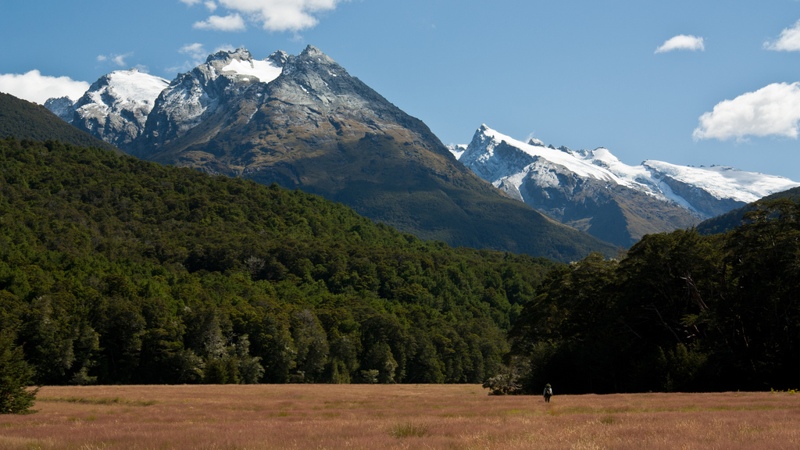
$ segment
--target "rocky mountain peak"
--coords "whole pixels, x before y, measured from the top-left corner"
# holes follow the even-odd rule
[[[316,47],[312,45],[308,45],[300,54],[299,57],[302,59],[312,59],[320,63],[331,64],[336,64],[334,60],[327,56],[326,54]]]
[[[159,94],[168,84],[167,80],[134,69],[114,71],[97,79],[77,102],[70,104],[69,99],[49,99],[46,103],[46,107],[66,121],[118,147],[126,146],[139,136]]]
[[[543,147],[545,146],[544,142],[536,138],[531,137],[530,139],[529,137],[528,144],[530,145]]]
[[[44,103],[44,107],[52,112],[66,122],[71,123],[73,118],[74,108],[74,104],[75,102],[68,97],[64,96],[65,97],[51,98]]]
[[[278,50],[270,55],[267,59],[268,60],[281,67],[283,67],[291,56],[286,52],[281,50]]]
[[[245,48],[239,48],[234,50],[221,50],[208,56],[206,60],[206,64],[214,64],[219,62],[226,64],[233,60],[248,61],[253,59],[252,54]]]

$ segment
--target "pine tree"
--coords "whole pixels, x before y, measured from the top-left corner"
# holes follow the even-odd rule
[[[33,372],[24,359],[22,348],[14,345],[14,340],[12,334],[8,332],[0,332],[0,414],[23,413],[29,412],[33,405],[37,389],[33,390],[28,388],[33,376]]]

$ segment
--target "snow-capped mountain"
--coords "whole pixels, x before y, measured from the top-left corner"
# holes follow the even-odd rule
[[[297,56],[278,51],[265,60],[255,60],[247,50],[222,51],[208,57],[205,63],[179,76],[159,93],[137,139],[119,144],[120,148],[138,157],[167,164],[190,167],[215,174],[244,177],[263,183],[305,190],[348,205],[365,216],[423,238],[444,241],[452,245],[496,249],[568,261],[578,259],[595,250],[613,256],[618,248],[548,218],[526,205],[507,197],[452,158],[449,151],[425,124],[396,107],[318,49],[310,45]],[[114,137],[105,135],[104,140],[112,142]]]
[[[606,148],[590,150],[574,150],[564,147],[545,146],[541,141],[532,140],[527,143],[513,139],[483,125],[478,129],[469,145],[464,148],[451,147],[451,152],[477,175],[516,198],[553,217],[615,243],[632,243],[646,233],[669,230],[694,225],[703,219],[718,215],[767,195],[794,187],[800,184],[782,177],[742,171],[727,167],[691,167],[650,160],[636,166],[624,164]]]
[[[45,106],[66,121],[112,144],[122,148],[128,145],[139,136],[158,95],[169,85],[167,80],[133,69],[112,72],[98,79],[78,101],[71,105],[68,98],[51,99],[46,102]]]

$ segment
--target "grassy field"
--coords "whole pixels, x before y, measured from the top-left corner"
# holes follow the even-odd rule
[[[539,396],[488,397],[487,391],[476,385],[270,385],[228,386],[150,386],[44,387],[38,392],[35,415],[0,415],[0,449],[98,449],[102,448],[283,449],[516,449],[549,448],[591,449],[650,448],[720,449],[751,448],[800,448],[800,395],[789,393],[660,394],[555,396],[548,405]]]

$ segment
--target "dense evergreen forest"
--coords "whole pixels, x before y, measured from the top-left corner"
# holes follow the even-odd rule
[[[548,381],[566,392],[702,391],[796,389],[800,383],[800,204],[788,198],[757,204],[740,226],[726,234],[705,236],[691,230],[646,236],[620,260],[607,260],[595,254],[568,266],[560,266],[550,273],[533,301],[527,304],[511,333],[513,365],[498,385],[537,391]]]
[[[392,383],[480,382],[496,373],[508,348],[506,333],[553,263],[521,255],[451,248],[436,242],[425,242],[363,218],[345,207],[302,192],[149,163],[104,150],[76,147],[52,141],[44,142],[0,140],[0,341],[11,347],[8,360],[21,350],[37,384],[138,383],[371,382]]]
[[[593,254],[568,266],[520,255],[458,248],[420,240],[364,218],[345,207],[308,194],[144,162],[104,150],[10,139],[0,140],[0,363],[18,373],[30,373],[35,384],[327,382],[398,383],[487,382],[495,392],[540,392],[543,384],[552,382],[557,393],[797,389],[800,377],[800,204],[791,198],[758,203],[741,225],[728,233],[705,236],[692,229],[646,236],[618,260]]]

